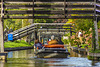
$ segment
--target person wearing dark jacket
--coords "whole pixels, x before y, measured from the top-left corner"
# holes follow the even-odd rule
[[[38,39],[36,41],[35,39],[35,44],[34,45],[36,49],[42,49],[43,47],[41,43],[40,43]]]

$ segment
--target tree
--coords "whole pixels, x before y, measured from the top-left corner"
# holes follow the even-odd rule
[[[93,23],[92,19],[76,19],[75,22],[75,27],[77,31],[81,29],[81,30],[86,31],[87,31],[91,28],[93,28]]]

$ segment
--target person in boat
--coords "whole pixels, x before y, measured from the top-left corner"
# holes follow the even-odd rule
[[[47,42],[47,45],[51,40],[50,38]]]
[[[36,49],[42,49],[43,47],[41,43],[42,42],[39,42],[38,38],[36,41],[35,39],[35,44],[34,45]]]
[[[51,41],[48,42],[48,45],[57,44],[58,44],[57,40],[54,39],[54,35],[51,36]]]

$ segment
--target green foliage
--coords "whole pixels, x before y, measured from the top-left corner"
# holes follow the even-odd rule
[[[13,30],[14,31],[26,26],[30,25],[32,22],[28,21],[31,19],[5,19],[4,22],[4,29],[7,28],[8,29],[12,28]],[[54,19],[34,19],[34,23],[41,23],[39,22],[44,23],[50,23],[54,22]]]
[[[68,37],[68,39],[63,39],[61,40],[65,43],[63,44],[69,44],[70,40],[70,33],[66,33],[68,34],[63,35]]]
[[[65,39],[63,40],[64,44],[69,44],[69,41]]]
[[[34,45],[34,41],[30,41],[32,42],[29,44]]]
[[[80,48],[84,48],[90,46],[87,44],[83,44],[81,45],[82,47]]]
[[[70,33],[68,33],[63,36],[70,36]]]
[[[78,47],[78,45],[73,46],[76,47]]]
[[[88,51],[91,53],[100,53],[100,49],[97,49],[93,50]]]
[[[93,36],[92,40],[93,44],[93,50],[97,49],[96,48],[96,43],[95,34],[96,36],[95,32],[95,28],[93,28],[93,35],[91,36]]]
[[[78,19],[76,20],[75,21],[75,27],[77,31],[81,29],[83,31],[87,31],[87,33],[89,29],[92,28],[93,28],[93,21],[90,19]]]
[[[100,29],[100,22],[99,20],[97,24],[99,29]]]
[[[46,20],[42,19],[38,20],[40,19],[35,19],[34,22],[35,23],[43,22],[46,23]]]
[[[23,40],[19,41],[17,40],[13,42],[8,41],[10,42],[5,42],[4,45],[5,48],[9,48],[18,47],[24,47],[33,46],[31,45],[30,45],[26,42]]]
[[[5,19],[4,22],[4,30],[6,28],[10,29],[11,27],[13,30],[17,30],[28,25],[30,25],[30,23],[28,19]]]
[[[94,57],[92,56],[87,56],[87,57],[89,60],[93,60]]]

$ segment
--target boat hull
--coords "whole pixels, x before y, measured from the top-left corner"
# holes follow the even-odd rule
[[[68,58],[66,57],[70,54],[67,49],[62,49],[60,48],[61,49],[56,48],[58,49],[54,48],[50,49],[52,48],[44,48],[46,49],[37,50],[36,55],[38,58]]]

